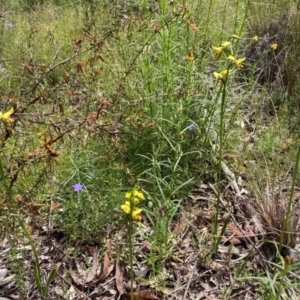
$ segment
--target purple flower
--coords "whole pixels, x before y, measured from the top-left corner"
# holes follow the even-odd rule
[[[188,128],[190,131],[194,131],[196,128],[196,126],[195,125],[192,125],[188,126]]]
[[[6,27],[11,28],[12,28],[16,26],[12,23],[10,23],[6,25],[8,26]]]
[[[83,191],[84,186],[78,183],[77,183],[72,186],[74,191],[74,192],[78,192]]]

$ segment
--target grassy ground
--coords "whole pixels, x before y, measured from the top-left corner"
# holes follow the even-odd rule
[[[299,214],[299,127],[298,114],[300,21],[297,0],[276,0],[266,3],[257,1],[179,0],[77,1],[8,0],[0,3],[0,81],[1,97],[0,152],[1,201],[0,220],[2,228],[0,283],[0,295],[9,299],[293,299],[299,299],[299,243],[297,234]]]

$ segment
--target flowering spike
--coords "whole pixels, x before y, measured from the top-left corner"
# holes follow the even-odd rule
[[[133,188],[131,192],[127,192],[125,195],[125,202],[122,206],[121,204],[121,208],[126,215],[131,217],[130,218],[134,221],[141,221],[142,217],[141,218],[140,214],[142,211],[142,209],[135,207],[139,204],[140,200],[145,200],[145,198],[142,192],[140,192],[134,188]]]

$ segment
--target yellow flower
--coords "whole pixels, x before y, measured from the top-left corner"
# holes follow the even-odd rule
[[[142,192],[138,192],[134,187],[133,190],[131,192],[127,192],[125,195],[126,200],[127,199],[131,199],[132,196],[137,198],[139,200],[145,200],[145,198]]]
[[[244,58],[240,58],[235,61],[235,64],[237,68],[243,68],[243,66],[242,61],[243,63],[246,59],[246,57],[242,57]]]
[[[226,41],[221,44],[221,45],[223,49],[226,49],[231,43],[228,41]]]
[[[130,216],[132,220],[137,221],[139,221],[143,218],[139,215],[142,211],[142,209],[136,208],[136,206],[139,202],[141,200],[145,200],[145,198],[142,192],[137,191],[134,187],[132,190],[132,191],[125,194],[125,199],[127,199],[123,205],[121,205],[121,208],[125,214]]]
[[[241,37],[235,34],[234,34],[230,37],[237,39],[241,39]]]
[[[253,42],[258,42],[258,36],[254,36],[252,39]]]
[[[235,61],[235,60],[234,56],[230,55],[226,58],[233,61]]]
[[[220,54],[224,51],[223,50],[227,48],[231,43],[227,41],[226,41],[222,43],[221,46],[222,47],[218,47],[212,46],[212,47],[214,51],[215,56],[217,56],[222,55]]]
[[[130,214],[131,212],[130,202],[129,201],[125,201],[125,204],[121,205],[121,208],[125,214]]]
[[[14,113],[14,109],[12,107],[10,110],[4,113],[0,112],[0,120],[4,122],[5,123],[12,123],[14,120],[11,118],[9,117]]]
[[[187,56],[186,57],[187,60],[192,61],[196,58],[194,57],[193,53],[189,52]]]
[[[228,74],[228,70],[227,69],[220,72],[221,73],[215,72],[213,74],[215,77],[218,83],[219,80],[223,80],[224,77]]]
[[[243,68],[243,66],[242,62],[246,60],[246,57],[241,58],[237,59],[235,59],[235,57],[231,55],[230,55],[226,58],[234,62],[235,66],[238,68]]]
[[[277,49],[278,45],[278,44],[275,43],[270,46],[273,51],[275,51]]]
[[[145,198],[142,192],[138,192],[137,190],[134,190],[134,193],[133,193],[135,197],[139,199],[140,200],[145,200]]]
[[[223,48],[221,47],[216,47],[212,46],[213,50],[216,50],[214,52],[215,56],[217,56],[221,55],[221,54],[223,50]]]
[[[131,215],[132,219],[132,220],[137,221],[141,221],[142,218],[140,214],[142,211],[142,209],[137,209],[133,211]]]

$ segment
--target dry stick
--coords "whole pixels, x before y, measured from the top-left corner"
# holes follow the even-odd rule
[[[66,279],[56,270],[56,274],[58,275],[66,282],[71,286],[80,294],[85,298],[89,300],[93,300],[87,296],[87,295],[82,292],[77,288],[70,282]]]
[[[182,300],[183,300],[187,299],[187,295],[190,285],[192,281],[193,276],[195,272],[196,267],[198,262],[196,258],[196,260],[195,263],[194,263],[192,271],[187,284],[185,290],[184,295],[183,293]]]
[[[28,94],[32,93],[36,90],[38,86],[45,77],[52,71],[59,66],[64,64],[76,57],[77,57],[101,45],[103,45],[104,41],[113,33],[113,29],[106,34],[106,35],[101,41],[87,49],[80,52],[76,52],[75,54],[68,58],[62,61],[51,67],[43,74],[41,76],[37,81],[33,88],[26,94]]]
[[[48,152],[49,151],[51,155],[51,153],[49,150],[49,146],[53,144],[63,137],[66,134],[74,129],[78,127],[81,127],[87,120],[87,116],[80,124],[75,127],[70,128],[65,131],[55,138],[50,140],[48,143],[44,144],[44,146]],[[17,180],[19,172],[24,169],[27,164],[28,161],[29,163],[29,160],[22,159],[19,163],[21,164],[14,174],[12,175],[9,186],[9,189],[11,189],[16,180]]]

